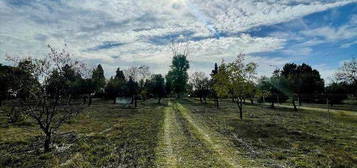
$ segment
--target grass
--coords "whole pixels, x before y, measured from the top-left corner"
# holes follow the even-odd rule
[[[35,125],[24,129],[20,126],[0,127],[0,163],[1,167],[121,167],[155,167],[155,149],[158,143],[158,136],[163,120],[161,112],[162,107],[150,102],[145,106],[141,105],[139,109],[123,109],[116,105],[113,105],[108,102],[100,102],[88,108],[79,116],[73,120],[67,123],[61,128],[55,141],[56,150],[48,154],[42,154],[41,148],[42,146],[40,139],[41,135],[38,129],[34,129]],[[35,130],[33,133],[26,130]]]
[[[254,106],[248,105],[244,106],[244,119],[240,121],[236,106],[228,101],[223,103],[221,109],[215,109],[213,104],[203,105],[199,104],[197,100],[187,100],[182,102],[185,107],[192,110],[195,118],[199,118],[204,121],[212,129],[229,138],[234,143],[236,148],[243,149],[248,153],[250,158],[268,167],[354,167],[357,163],[357,123],[357,118],[353,115],[338,113],[333,113],[329,123],[328,113],[322,111],[302,110],[297,113],[288,108],[271,109],[266,107]]]
[[[309,106],[296,112],[289,107],[279,107],[272,110],[269,106],[251,105],[245,105],[243,120],[239,120],[239,115],[236,105],[228,101],[221,102],[221,109],[216,109],[213,102],[205,105],[194,99],[173,100],[165,99],[162,105],[156,104],[156,100],[150,100],[140,104],[136,109],[125,108],[111,104],[111,101],[94,101],[93,105],[85,109],[79,116],[68,122],[59,130],[55,139],[52,153],[42,154],[42,133],[30,119],[14,124],[8,124],[5,117],[0,114],[0,167],[56,167],[60,168],[95,167],[217,167],[324,167],[356,167],[357,161],[357,118],[352,111],[337,110],[329,114],[322,108]]]

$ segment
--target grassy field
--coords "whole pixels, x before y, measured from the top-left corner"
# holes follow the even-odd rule
[[[8,124],[5,117],[0,114],[0,167],[90,167],[355,167],[357,163],[357,118],[353,112],[346,113],[337,111],[330,115],[322,110],[306,110],[302,109],[297,113],[288,108],[280,107],[276,109],[271,109],[267,106],[249,105],[244,106],[244,119],[240,120],[236,106],[229,101],[221,103],[221,109],[216,109],[213,103],[204,105],[193,99],[176,100],[172,99],[165,99],[161,105],[156,104],[156,100],[150,100],[140,104],[136,109],[123,108],[105,101],[95,101],[93,105],[87,108],[77,117],[63,126],[59,131],[53,146],[53,152],[46,154],[42,154],[41,133],[33,122],[29,120],[14,124]]]
[[[353,112],[347,113],[341,112],[332,113],[330,118],[328,113],[322,110],[317,111],[300,109],[298,113],[289,108],[285,108],[271,109],[267,106],[258,106],[246,105],[244,108],[244,121],[240,120],[236,106],[229,102],[222,103],[222,107],[219,110],[215,109],[213,104],[205,105],[201,105],[198,101],[190,100],[181,101],[187,108],[192,110],[194,118],[204,121],[206,125],[230,139],[235,144],[237,149],[242,149],[253,159],[257,162],[268,167],[356,167],[357,163],[357,118]]]

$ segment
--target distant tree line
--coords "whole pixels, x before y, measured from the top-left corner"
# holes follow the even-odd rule
[[[276,69],[270,77],[262,77],[258,79],[256,71],[258,64],[253,62],[246,62],[244,54],[240,54],[231,62],[214,63],[214,68],[208,77],[204,72],[194,72],[190,77],[188,73],[190,65],[186,54],[174,53],[170,69],[166,75],[158,74],[151,74],[148,66],[143,65],[130,67],[124,70],[117,68],[115,75],[106,80],[103,68],[100,64],[94,68],[90,68],[79,61],[74,60],[66,50],[57,50],[49,45],[50,52],[45,58],[27,58],[23,59],[9,58],[15,64],[11,66],[0,64],[0,107],[4,104],[7,108],[2,108],[7,114],[10,122],[16,122],[26,116],[34,120],[43,132],[44,136],[44,151],[48,153],[55,132],[62,124],[76,115],[86,106],[91,106],[93,97],[110,100],[115,104],[118,97],[130,98],[130,102],[134,107],[138,106],[138,100],[144,101],[154,97],[160,105],[162,98],[169,97],[181,98],[187,96],[199,98],[201,103],[206,103],[209,98],[215,102],[216,107],[220,109],[220,101],[227,98],[236,104],[241,119],[243,119],[243,107],[247,102],[252,104],[269,102],[274,109],[276,103],[282,103],[290,100],[295,110],[304,103],[327,103],[331,105],[341,103],[349,97],[357,97],[357,60],[353,59],[342,66],[336,74],[336,80],[327,86],[317,70],[306,64],[287,63],[280,69]]]

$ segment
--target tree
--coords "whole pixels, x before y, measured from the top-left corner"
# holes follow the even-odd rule
[[[161,74],[153,74],[149,83],[149,88],[151,95],[152,93],[154,97],[158,98],[158,102],[159,104],[161,103],[161,99],[165,96],[166,92],[165,87],[165,80],[162,76]]]
[[[211,73],[210,76],[211,76],[210,87],[211,92],[210,92],[214,98],[216,103],[216,107],[219,108],[219,99],[217,93],[216,94],[215,89],[213,89],[214,86],[217,81],[215,80],[215,76],[219,71],[217,63],[215,63],[214,68]]]
[[[257,64],[250,62],[252,63],[244,64],[244,59],[245,55],[241,54],[237,56],[236,60],[228,64],[222,63],[217,74],[215,76],[216,84],[215,82],[214,88],[217,93],[220,97],[231,96],[235,101],[238,107],[241,120],[243,117],[243,104],[245,96],[251,91],[248,87],[252,83],[255,78],[256,74],[256,70]]]
[[[134,81],[132,77],[129,77],[129,79],[127,83],[126,84],[126,91],[127,95],[131,97],[132,99],[131,104],[135,104],[135,107],[137,107],[137,96],[139,88],[138,83]]]
[[[117,103],[116,102],[116,99],[120,93],[121,89],[120,90],[121,83],[120,85],[120,80],[119,80],[116,78],[111,77],[106,86],[105,89],[106,98],[111,99],[113,99],[113,104]]]
[[[0,98],[0,106],[2,105],[2,101],[8,98],[9,92],[13,83],[14,83],[11,79],[11,73],[13,69],[13,67],[7,66],[3,66],[1,63],[0,65]]]
[[[328,99],[328,102],[332,107],[335,103],[336,104],[342,103],[343,100],[347,99],[348,95],[348,84],[343,82],[339,83],[335,82],[326,87],[326,95]]]
[[[263,77],[260,79],[257,86],[260,92],[258,93],[261,95],[259,95],[263,100],[263,102],[268,101],[266,102],[271,102],[271,107],[274,108],[274,103],[278,102],[279,103],[284,102],[289,98],[283,93],[282,88],[280,85],[280,78],[274,74],[271,78]]]
[[[92,73],[92,77],[95,87],[95,91],[96,93],[100,93],[104,91],[103,90],[105,86],[106,82],[105,81],[104,71],[101,65],[102,64],[99,64],[96,69],[94,69]]]
[[[68,94],[65,94],[62,83],[59,82],[64,78],[63,66],[68,65],[76,67],[80,67],[82,65],[77,61],[72,61],[70,54],[63,50],[57,50],[49,46],[50,52],[46,58],[34,59],[30,58],[26,59],[26,64],[20,62],[18,67],[31,75],[31,79],[21,78],[18,79],[20,83],[26,83],[27,88],[26,92],[29,94],[24,94],[19,97],[20,101],[19,105],[28,116],[35,120],[37,124],[45,135],[44,142],[44,151],[49,152],[53,137],[53,135],[60,126],[80,112],[81,106],[77,105],[74,106],[67,103],[68,99]],[[50,84],[52,91],[48,91]],[[26,81],[20,81],[21,80],[28,80]],[[24,65],[26,65],[24,69]]]
[[[341,82],[343,82],[347,84],[351,93],[356,97],[357,97],[357,60],[354,58],[353,57],[351,61],[344,62],[344,64],[339,70],[336,74],[337,79]]]
[[[189,68],[189,62],[186,57],[186,55],[176,55],[173,57],[172,64],[170,67],[171,69],[166,76],[166,80],[168,84],[172,89],[172,90],[177,96],[178,97],[186,91],[187,84],[188,80],[188,75],[187,71]]]
[[[297,65],[293,63],[287,63],[289,64],[285,64],[285,65],[281,71],[281,76],[285,78],[288,82],[289,83],[289,87],[293,94],[293,100],[296,94],[300,106],[302,103],[302,101],[309,102],[313,101],[318,98],[315,96],[319,96],[323,93],[324,89],[324,81],[317,70],[313,69],[309,65],[305,64]]]
[[[124,73],[121,69],[120,71],[120,68],[117,68],[116,72],[115,79],[117,79],[125,81],[126,80],[125,77]]]
[[[194,95],[198,96],[200,99],[200,101],[202,104],[204,99],[205,103],[207,103],[206,99],[209,94],[209,81],[208,76],[207,78],[203,72],[197,72],[193,73],[190,79],[190,83],[191,83],[193,87],[193,91]]]

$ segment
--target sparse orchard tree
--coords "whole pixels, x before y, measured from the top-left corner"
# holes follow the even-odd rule
[[[232,62],[227,64],[222,63],[217,74],[215,78],[217,82],[214,87],[219,96],[224,97],[230,96],[230,97],[234,98],[239,110],[240,118],[243,119],[243,106],[244,100],[251,90],[248,88],[255,78],[257,65],[251,62],[252,63],[244,64],[244,60],[245,54],[239,54],[236,59]]]
[[[34,120],[40,128],[44,135],[44,151],[48,153],[51,149],[51,145],[55,133],[59,127],[79,113],[82,107],[78,105],[69,105],[68,103],[69,96],[63,86],[64,76],[64,72],[63,70],[66,65],[73,67],[78,72],[84,65],[77,61],[73,61],[70,54],[65,50],[56,50],[49,45],[50,51],[47,57],[38,59],[32,58],[26,59],[27,65],[27,71],[33,78],[29,79],[19,78],[18,81],[26,84],[26,94],[19,96],[20,101],[19,106],[23,109],[24,113]],[[20,58],[19,68],[22,66]]]
[[[192,74],[190,78],[190,82],[193,87],[193,93],[200,98],[200,102],[203,103],[203,100],[206,104],[207,102],[207,97],[209,94],[209,81],[208,76],[207,78],[203,72],[196,72]]]

